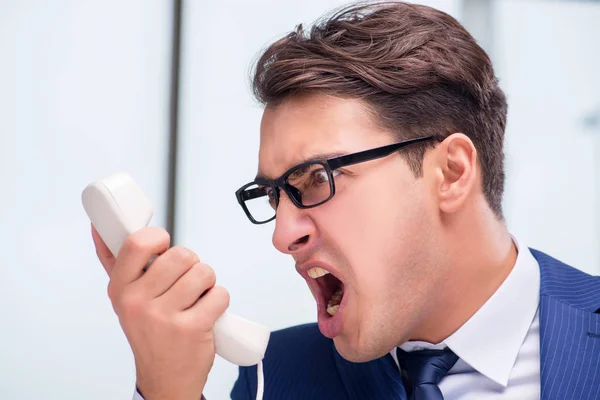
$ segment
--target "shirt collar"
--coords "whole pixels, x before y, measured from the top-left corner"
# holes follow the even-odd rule
[[[463,361],[482,374],[502,386],[506,387],[519,352],[536,314],[539,303],[540,272],[537,262],[527,247],[520,247],[513,236],[518,253],[515,265],[509,275],[497,290],[479,310],[462,326],[442,343],[436,344],[414,341],[405,343],[399,347],[406,351],[425,349],[441,349],[448,347]],[[395,350],[392,355],[396,361]]]

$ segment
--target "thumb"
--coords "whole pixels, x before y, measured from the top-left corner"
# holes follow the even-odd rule
[[[115,261],[115,256],[111,252],[104,242],[95,228],[92,223],[91,227],[92,231],[92,236],[96,250],[96,253],[98,257],[109,277],[110,277]]]

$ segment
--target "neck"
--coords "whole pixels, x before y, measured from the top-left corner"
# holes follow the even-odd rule
[[[414,334],[412,340],[420,340],[432,343],[440,343],[457,330],[475,314],[498,289],[513,269],[517,256],[517,250],[504,223],[487,209],[474,214],[449,216],[443,223],[446,233],[444,239],[445,251],[440,263],[443,267],[442,279],[438,281],[439,287],[433,300],[427,318]]]

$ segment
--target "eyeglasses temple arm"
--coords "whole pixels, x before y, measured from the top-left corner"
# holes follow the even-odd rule
[[[433,140],[438,140],[440,139],[434,136],[427,137],[423,137],[409,140],[402,142],[384,146],[359,152],[341,156],[327,160],[328,166],[333,170],[346,166],[347,166],[384,157],[407,146]]]

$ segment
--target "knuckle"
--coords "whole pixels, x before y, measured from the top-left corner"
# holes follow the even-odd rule
[[[133,252],[138,252],[144,249],[146,245],[143,235],[140,234],[140,232],[137,232],[133,234],[128,236],[125,240],[122,247],[127,249]]]
[[[168,251],[173,259],[180,263],[188,265],[194,262],[194,255],[192,251],[182,246],[174,246]]]
[[[147,227],[139,230],[133,233],[126,238],[122,246],[133,252],[144,250],[150,246],[155,247],[158,245],[165,248],[169,246],[170,242],[170,235],[164,228],[156,227]]]
[[[193,266],[194,275],[198,278],[200,282],[205,283],[209,283],[212,287],[216,279],[216,275],[213,269],[209,265],[201,263],[198,263]]]
[[[175,318],[172,322],[173,326],[175,330],[181,333],[189,333],[193,332],[195,328],[195,324],[190,323],[188,320],[181,318]]]
[[[166,229],[157,227],[157,235],[161,243],[166,244],[168,247],[169,243],[170,245],[171,237],[169,233]]]
[[[215,300],[218,304],[224,308],[228,308],[230,303],[230,296],[228,290],[221,286],[214,286],[211,290],[216,292],[214,294]]]
[[[146,319],[151,325],[156,327],[169,325],[171,323],[170,316],[158,307],[151,307],[147,308],[144,308],[144,315]]]
[[[151,238],[153,243],[158,247],[168,249],[170,245],[171,241],[171,237],[167,230],[161,227],[150,227],[145,229]]]
[[[211,286],[211,276],[212,270],[205,268],[203,268],[201,264],[194,264],[188,273],[184,277],[182,280],[183,287],[180,289],[187,293],[197,293],[198,296],[208,288]]]

